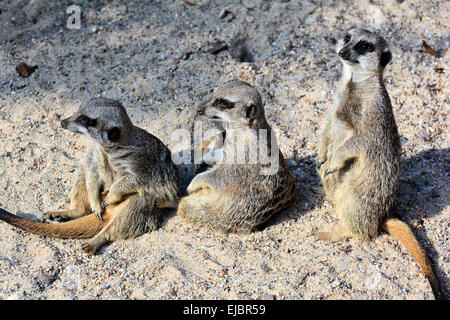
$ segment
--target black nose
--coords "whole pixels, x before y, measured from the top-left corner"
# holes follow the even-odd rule
[[[204,105],[201,105],[197,107],[196,112],[196,116],[199,116],[204,114],[204,109],[205,109]]]
[[[343,49],[341,49],[338,54],[340,56],[338,57],[345,58],[346,58],[348,54],[348,51]]]
[[[61,126],[61,127],[66,128],[67,124],[67,119],[65,119],[60,122]]]

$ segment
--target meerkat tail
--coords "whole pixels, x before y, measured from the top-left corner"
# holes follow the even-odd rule
[[[408,225],[402,221],[394,218],[390,218],[383,222],[383,228],[391,235],[401,242],[410,253],[411,253],[422,269],[432,288],[433,293],[436,299],[443,299],[439,283],[434,271],[433,266],[425,251],[417,240],[414,234]]]
[[[103,227],[110,219],[108,213],[104,213],[103,222],[98,219],[94,213],[87,216],[74,220],[58,224],[50,224],[31,221],[12,214],[0,208],[0,220],[26,231],[37,235],[63,239],[74,239],[91,238],[100,232]]]

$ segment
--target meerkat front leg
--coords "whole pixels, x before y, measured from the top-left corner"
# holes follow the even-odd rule
[[[125,197],[137,192],[137,188],[138,186],[135,177],[124,176],[110,186],[109,191],[102,201],[101,206],[103,208],[105,208],[112,204],[116,204],[124,200]]]
[[[100,191],[102,187],[102,184],[98,175],[96,171],[92,169],[87,172],[86,179],[86,183],[87,193],[91,208],[92,212],[97,216],[99,220],[103,221],[102,215],[103,213],[103,208],[101,204],[101,196]]]
[[[321,138],[319,142],[318,151],[318,159],[319,163],[318,163],[317,167],[318,171],[322,165],[327,161],[327,157],[328,147],[329,140],[326,134],[326,130],[325,129],[322,133]]]
[[[190,194],[200,191],[203,189],[209,189],[210,187],[206,181],[205,182],[205,178],[210,174],[210,171],[206,171],[201,173],[194,177],[194,178],[188,186],[186,191]]]
[[[330,174],[337,172],[343,168],[350,159],[356,159],[360,156],[361,152],[360,148],[361,142],[356,137],[352,137],[341,145],[335,151],[332,155],[329,163],[324,173],[324,177]]]
[[[91,213],[91,205],[88,196],[85,177],[84,170],[80,168],[78,168],[74,175],[74,183],[70,193],[70,210],[47,211],[46,214],[48,218],[52,220],[61,221],[79,218]]]
[[[320,132],[320,135],[318,147],[318,160],[319,162],[317,166],[318,171],[320,168],[328,159],[327,154],[328,156],[328,149],[330,141],[329,135],[330,125],[330,119],[331,118],[327,117],[323,126]]]

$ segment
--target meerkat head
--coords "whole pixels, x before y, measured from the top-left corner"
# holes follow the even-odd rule
[[[391,61],[392,56],[388,44],[381,36],[364,29],[355,28],[349,31],[337,42],[336,51],[344,65],[348,65],[352,68],[368,71],[381,72],[383,71],[385,66]]]
[[[197,115],[201,115],[213,120],[222,121],[227,124],[234,127],[253,127],[253,124],[259,120],[265,120],[264,110],[261,97],[257,90],[254,87],[247,83],[242,81],[231,81],[222,85],[215,89],[210,100],[198,108]]]
[[[96,142],[105,147],[126,144],[126,138],[132,125],[131,121],[128,116],[124,107],[119,101],[105,98],[100,98],[91,100],[84,104],[82,104],[77,112],[68,118],[61,121],[61,126],[73,132],[84,134]]]

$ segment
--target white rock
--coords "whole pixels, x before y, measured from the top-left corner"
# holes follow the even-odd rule
[[[6,298],[6,300],[19,300],[23,298],[24,297],[24,293],[22,291],[18,291]]]
[[[376,28],[380,28],[381,25],[387,22],[387,19],[382,10],[378,7],[374,5],[369,5],[366,10],[368,18],[373,24]]]

